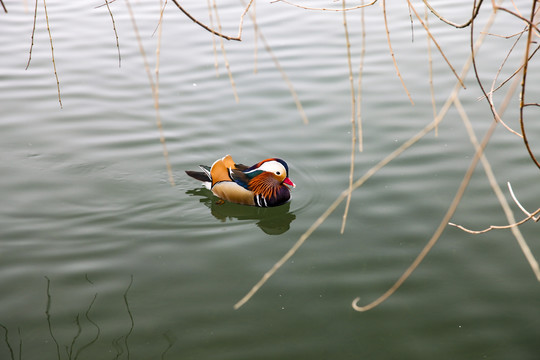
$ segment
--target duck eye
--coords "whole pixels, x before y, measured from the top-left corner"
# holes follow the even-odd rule
[[[276,175],[281,175],[280,171],[278,171],[277,170]]]

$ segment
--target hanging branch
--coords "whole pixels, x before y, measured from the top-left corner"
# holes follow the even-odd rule
[[[180,5],[177,0],[172,0],[177,7],[189,18],[198,25],[210,32],[222,38],[229,40],[241,41],[242,30],[244,17],[246,15],[254,0],[250,0],[240,17],[238,35],[234,37],[229,36],[217,31],[200,22],[195,18]]]

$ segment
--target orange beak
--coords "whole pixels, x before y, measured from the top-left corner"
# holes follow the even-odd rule
[[[296,186],[292,181],[291,179],[287,177],[287,178],[284,179],[283,183],[285,183],[287,185],[291,186],[293,188],[297,187]]]

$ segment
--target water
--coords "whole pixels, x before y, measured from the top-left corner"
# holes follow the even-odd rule
[[[389,358],[412,359],[536,359],[540,350],[538,343],[540,286],[513,237],[506,229],[473,236],[449,226],[424,262],[392,297],[373,310],[357,314],[350,305],[358,295],[362,306],[376,299],[394,283],[426,244],[446,211],[475,152],[456,109],[452,108],[435,135],[429,134],[354,192],[345,234],[339,235],[343,204],[313,234],[290,260],[239,311],[232,308],[302,235],[347,186],[350,157],[350,92],[341,13],[307,11],[276,3],[257,3],[257,15],[260,28],[297,92],[310,123],[305,126],[283,78],[259,39],[255,74],[253,26],[246,18],[242,42],[225,42],[240,102],[236,104],[218,43],[219,78],[215,71],[211,36],[182,15],[171,2],[167,5],[160,55],[160,112],[175,185],[169,185],[150,87],[125,2],[111,3],[120,43],[121,68],[109,13],[97,3],[71,3],[47,1],[63,108],[59,106],[43,9],[40,2],[31,65],[25,72],[31,40],[34,4],[10,3],[0,26],[0,95],[0,187],[2,202],[0,208],[0,323],[8,334],[0,344],[0,358],[31,359],[327,359]],[[379,4],[366,10],[367,41],[362,103],[364,152],[356,154],[356,179],[433,119],[430,99],[425,35],[415,20],[413,42],[407,5],[395,3],[387,9],[394,51],[415,105],[411,105],[392,67]],[[216,205],[216,199],[183,173],[230,153],[237,162],[252,164],[273,155],[287,160],[296,185],[291,203],[275,209],[260,209],[229,204]],[[534,185],[538,175],[520,140],[499,127],[486,152],[507,199],[506,181],[510,181],[524,206],[533,212],[540,202]],[[476,229],[507,222],[480,166],[452,221]],[[469,29],[455,30],[430,17],[435,36],[458,72],[469,52]],[[154,70],[158,2],[132,2],[150,66]],[[492,118],[474,78],[469,76],[460,98],[480,138]],[[510,41],[491,37],[479,53],[481,75],[489,85]],[[455,84],[455,77],[433,48],[435,96],[439,110]],[[231,1],[219,5],[224,32],[235,35],[242,6]],[[354,70],[358,71],[361,39],[359,11],[349,13]],[[492,32],[510,34],[523,26],[501,12]],[[539,253],[537,224],[527,223],[520,228],[534,255]],[[458,22],[471,10],[467,1],[440,8]],[[531,99],[539,98],[538,65],[532,61],[528,93]],[[204,2],[185,3],[186,9],[205,22],[208,15]],[[527,125],[533,147],[538,129],[532,109]],[[515,99],[507,111],[507,123],[517,129]],[[508,75],[519,65],[516,53],[501,78]],[[476,27],[480,30],[490,12],[486,4]],[[515,218],[524,217],[514,204]],[[526,12],[529,5],[517,3]]]

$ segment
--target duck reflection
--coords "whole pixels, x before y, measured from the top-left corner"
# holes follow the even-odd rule
[[[255,220],[258,227],[267,234],[272,235],[277,235],[282,234],[289,230],[291,222],[297,218],[295,214],[290,212],[290,201],[284,204],[276,207],[263,208],[236,204],[228,202],[223,202],[213,195],[212,192],[204,188],[198,188],[186,191],[189,196],[201,196],[200,202],[211,209],[211,213],[215,218],[224,222],[228,219],[247,220]]]

